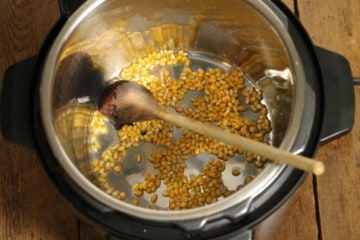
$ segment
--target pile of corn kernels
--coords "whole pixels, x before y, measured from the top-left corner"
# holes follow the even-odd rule
[[[120,200],[125,200],[129,197],[119,189],[112,186],[107,180],[108,172],[113,171],[117,174],[122,174],[122,162],[130,148],[139,147],[139,141],[153,143],[163,147],[144,159],[135,155],[134,161],[148,161],[152,163],[155,172],[146,174],[143,180],[133,186],[133,204],[138,206],[140,198],[146,193],[150,195],[149,201],[155,205],[159,197],[158,194],[168,199],[168,207],[171,211],[198,207],[215,202],[224,197],[231,195],[235,190],[229,190],[225,185],[222,179],[222,174],[226,166],[226,161],[236,154],[245,155],[247,162],[259,168],[263,168],[267,160],[250,152],[245,152],[239,147],[231,146],[188,130],[182,130],[179,138],[174,138],[174,125],[160,120],[151,120],[123,126],[118,133],[119,143],[102,153],[101,159],[92,161],[92,169],[97,175],[97,184],[107,193]],[[219,69],[191,69],[191,60],[186,51],[163,50],[158,52],[153,52],[122,69],[119,78],[138,82],[148,88],[163,108],[171,109],[190,118],[211,124],[215,124],[221,128],[261,142],[266,142],[266,136],[271,130],[271,124],[267,116],[267,108],[261,103],[262,94],[245,84],[242,71],[237,69],[226,71]],[[197,175],[186,175],[187,160],[202,153],[208,153],[212,156]],[[204,97],[191,99],[189,103],[184,105],[183,100],[190,91],[202,92]],[[242,117],[244,111],[251,111],[257,113],[257,120]],[[172,68],[180,66],[182,70],[176,78]],[[238,168],[234,168],[231,173],[237,177],[242,171]],[[254,176],[246,176],[243,186],[252,180]],[[159,194],[157,190],[163,183],[167,187]]]

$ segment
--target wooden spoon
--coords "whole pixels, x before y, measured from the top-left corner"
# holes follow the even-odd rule
[[[224,130],[183,116],[162,110],[150,91],[140,84],[131,81],[121,80],[109,86],[100,99],[100,110],[102,114],[112,120],[114,124],[117,128],[125,124],[129,124],[134,122],[155,119],[161,119],[175,124],[176,125],[218,140],[231,145],[240,147],[246,150],[278,162],[284,163],[299,169],[312,173],[316,175],[320,175],[324,173],[325,168],[322,162],[299,155],[295,155],[291,153],[245,137]]]

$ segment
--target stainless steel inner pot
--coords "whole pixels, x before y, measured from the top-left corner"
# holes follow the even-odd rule
[[[282,14],[276,14],[262,1],[141,1],[89,0],[71,16],[54,42],[46,59],[41,79],[40,95],[42,120],[50,146],[61,166],[74,182],[98,201],[120,212],[144,219],[162,222],[205,218],[239,205],[244,211],[237,211],[236,216],[245,215],[253,200],[259,196],[279,178],[288,166],[270,163],[261,171],[250,169],[257,177],[248,185],[234,194],[217,202],[200,208],[178,211],[169,211],[161,206],[157,209],[133,206],[126,201],[120,201],[110,196],[93,184],[91,177],[86,171],[88,164],[97,154],[78,150],[89,145],[88,131],[84,129],[84,137],[79,137],[72,131],[73,117],[66,122],[69,131],[62,132],[56,127],[55,120],[59,113],[74,104],[91,104],[103,86],[118,76],[122,68],[150,52],[162,49],[181,49],[191,52],[195,60],[204,53],[214,57],[201,58],[200,62],[206,62],[220,68],[237,67],[244,71],[248,84],[263,92],[264,102],[267,106],[272,124],[272,131],[269,137],[272,144],[286,150],[298,153],[302,152],[301,145],[293,146],[294,140],[299,133],[305,104],[305,84],[303,67],[296,49],[288,33],[287,28],[279,18]],[[109,131],[99,137],[105,147],[117,141],[115,130],[108,126]],[[142,161],[132,177],[141,178],[147,168],[147,161]],[[120,179],[130,186],[133,178],[126,176],[126,169],[124,176]],[[190,166],[195,167],[197,161],[203,161],[201,156],[192,160]],[[146,155],[146,151],[142,150],[142,154]]]

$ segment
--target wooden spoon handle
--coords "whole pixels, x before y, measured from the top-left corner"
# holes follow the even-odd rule
[[[217,127],[211,126],[195,120],[187,118],[183,116],[167,112],[162,111],[158,113],[158,117],[163,120],[171,122],[180,127],[186,128],[195,132],[214,138],[223,142],[231,145],[240,147],[246,150],[262,156],[275,161],[287,164],[294,167],[305,171],[310,172],[316,175],[320,175],[324,173],[325,169],[324,164],[321,162],[313,159],[298,155],[295,155],[291,153],[257,141],[224,130]]]

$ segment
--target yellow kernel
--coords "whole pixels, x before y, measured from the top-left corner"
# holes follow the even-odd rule
[[[175,105],[175,109],[178,113],[182,113],[184,110],[182,107],[177,105],[176,107]]]
[[[240,168],[234,167],[232,170],[232,175],[234,176],[238,176],[242,173],[241,172]]]
[[[115,173],[119,174],[122,170],[122,167],[120,165],[116,165],[114,168]]]
[[[245,184],[249,184],[254,178],[254,176],[247,176],[244,181]]]
[[[105,183],[106,181],[106,179],[102,177],[98,177],[97,180],[99,183]]]
[[[142,155],[140,153],[136,153],[134,157],[135,157],[136,162],[141,162],[142,160]]]
[[[118,194],[118,199],[121,200],[125,200],[127,197],[126,193],[124,192],[120,192],[119,196]]]
[[[106,178],[107,177],[107,173],[105,172],[104,172],[100,174],[101,179],[102,178]]]
[[[134,190],[134,192],[133,192],[136,197],[142,197],[143,195],[143,191],[141,190]]]
[[[136,206],[140,205],[139,204],[139,200],[137,199],[133,199],[131,203]]]
[[[104,183],[103,185],[103,189],[106,190],[110,188],[110,187],[109,183]]]
[[[214,170],[210,170],[208,173],[208,176],[213,177],[217,176],[216,175],[216,172]]]
[[[158,198],[157,194],[152,194],[150,197],[150,199],[151,203],[155,203],[156,202]]]
[[[92,167],[97,167],[99,163],[99,160],[96,159],[91,162]]]

